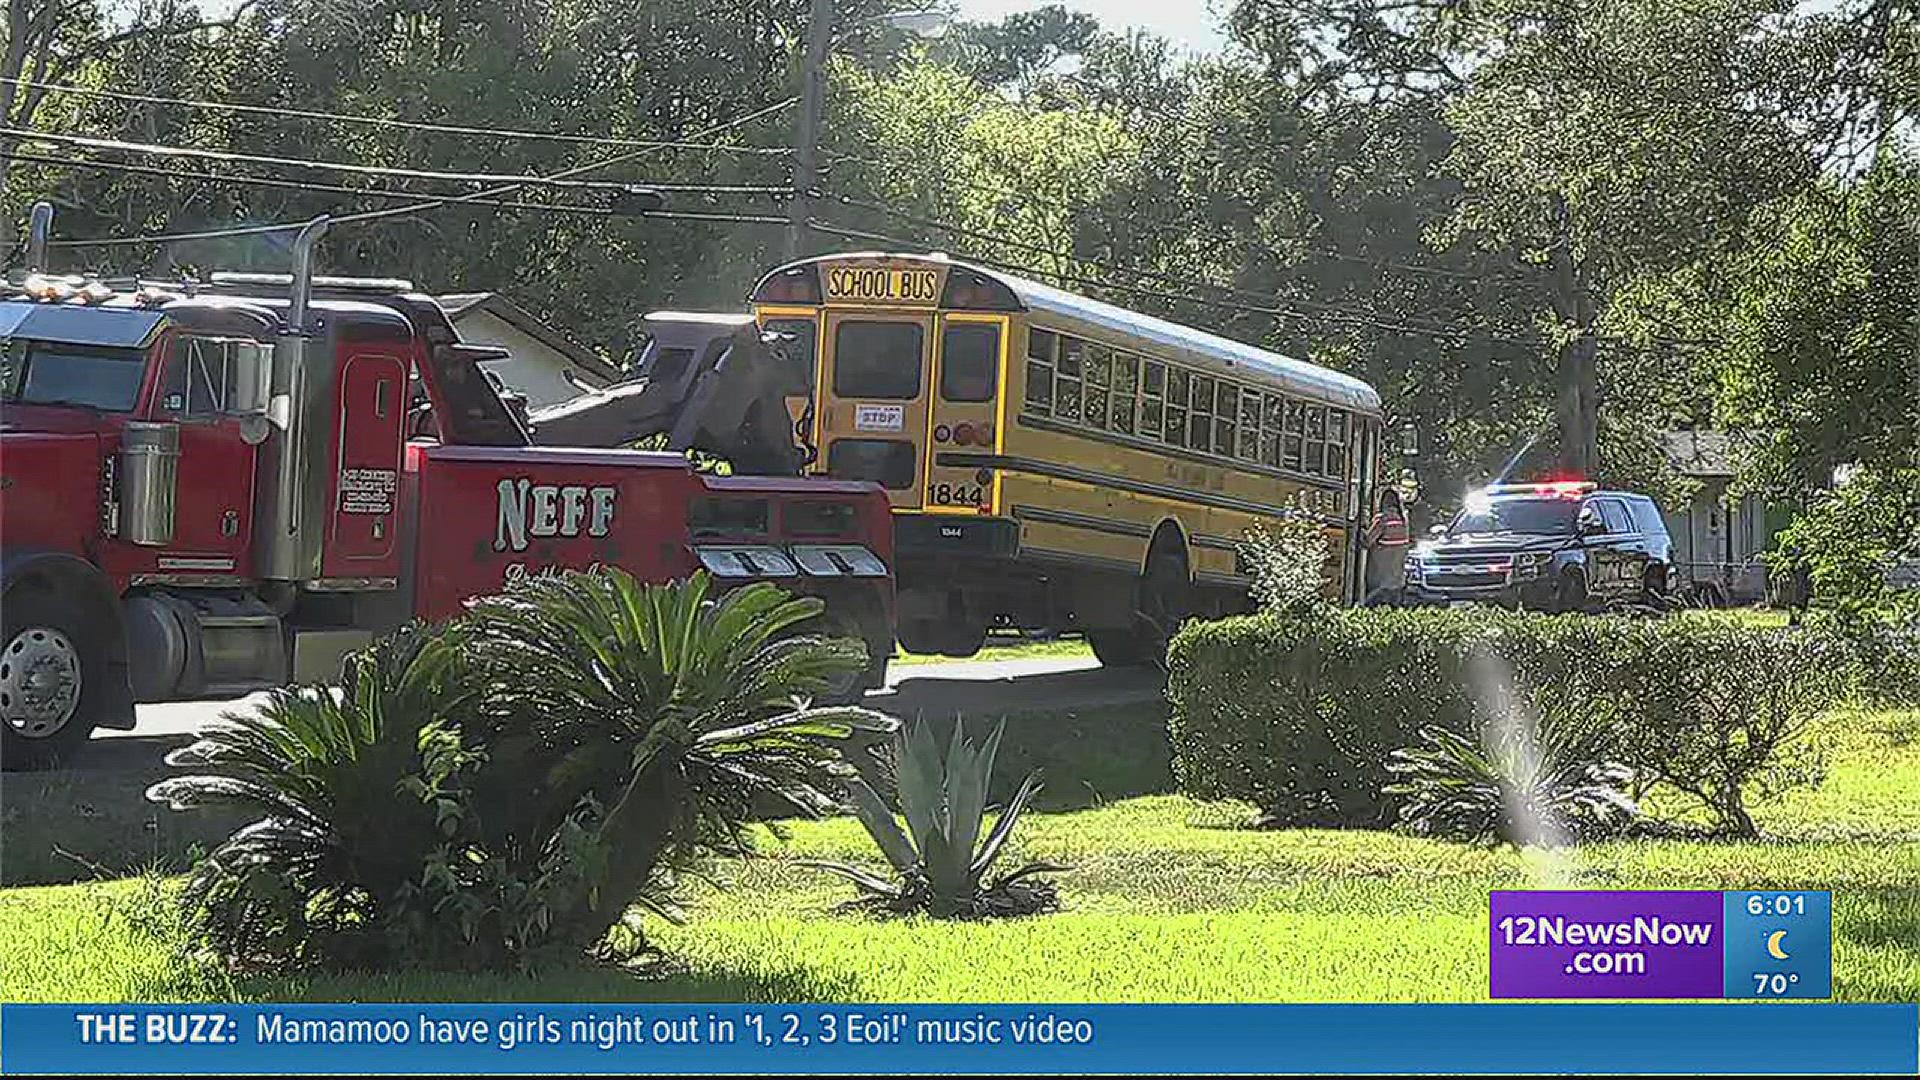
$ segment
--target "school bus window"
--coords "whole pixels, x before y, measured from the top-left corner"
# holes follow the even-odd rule
[[[1106,346],[1092,343],[1085,346],[1084,372],[1085,382],[1083,420],[1089,427],[1104,429],[1108,426],[1109,388],[1111,384],[1110,371],[1110,351]]]
[[[1138,422],[1139,432],[1144,437],[1158,439],[1163,435],[1164,398],[1166,387],[1166,373],[1164,365],[1151,361],[1143,363],[1142,375],[1140,413]]]
[[[920,395],[925,341],[919,323],[858,321],[849,321],[839,324],[835,338],[833,391],[839,397],[854,398],[908,400]]]
[[[1236,386],[1222,382],[1217,384],[1216,397],[1216,416],[1214,426],[1213,450],[1217,454],[1230,457],[1236,454],[1235,426],[1236,414]]]
[[[1137,406],[1138,370],[1139,358],[1130,354],[1115,352],[1113,356],[1112,430],[1131,435],[1135,429],[1135,410]]]
[[[1057,361],[1055,397],[1054,403],[1056,416],[1064,420],[1078,422],[1081,416],[1082,396],[1082,358],[1084,354],[1084,342],[1072,338],[1062,337]]]
[[[1282,428],[1283,400],[1278,394],[1266,394],[1264,398],[1264,412],[1260,448],[1260,461],[1270,467],[1278,467],[1280,463],[1279,448]]]
[[[1163,436],[1166,442],[1175,446],[1185,446],[1188,421],[1187,409],[1189,389],[1189,373],[1178,367],[1169,367],[1167,375],[1167,401],[1164,419]]]
[[[817,347],[815,322],[811,319],[778,318],[767,320],[763,329],[781,338],[778,347],[786,362],[781,365],[783,376],[783,390],[790,395],[811,395],[813,391]]]
[[[1167,397],[1168,404],[1183,409],[1188,405],[1188,374],[1184,369],[1173,367],[1168,370]]]
[[[1215,393],[1213,379],[1193,374],[1190,379],[1190,395],[1191,407],[1186,445],[1193,449],[1204,451],[1210,448],[1212,439],[1212,410]]]
[[[1239,454],[1244,460],[1255,461],[1259,459],[1258,443],[1260,431],[1261,394],[1249,388],[1242,388],[1240,398],[1240,415]]]
[[[1343,410],[1329,410],[1329,432],[1326,456],[1326,472],[1331,477],[1344,480],[1347,475],[1347,466],[1348,416]]]
[[[1040,416],[1052,414],[1054,363],[1057,339],[1053,333],[1039,330],[1030,331],[1027,353],[1025,400],[1026,410]]]
[[[1306,411],[1305,471],[1312,475],[1323,475],[1326,469],[1325,460],[1326,436],[1326,409],[1320,406],[1309,406]]]
[[[1299,401],[1288,400],[1285,405],[1285,423],[1282,444],[1282,468],[1293,470],[1301,470],[1303,462],[1304,408]]]
[[[941,394],[944,400],[959,402],[980,402],[993,400],[997,387],[1000,338],[999,327],[988,324],[957,323],[947,325],[943,332],[941,368]]]

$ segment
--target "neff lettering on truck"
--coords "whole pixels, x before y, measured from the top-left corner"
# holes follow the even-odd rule
[[[525,551],[530,538],[577,537],[583,532],[595,538],[607,536],[614,516],[617,489],[612,486],[536,485],[525,477],[502,479],[498,485],[499,499],[495,551]]]

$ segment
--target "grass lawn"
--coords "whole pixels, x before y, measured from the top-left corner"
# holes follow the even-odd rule
[[[1039,641],[1026,639],[1018,636],[993,634],[989,636],[980,652],[971,657],[957,658],[942,655],[909,653],[902,649],[896,652],[893,664],[916,664],[1043,659],[1093,659],[1091,647],[1081,638],[1059,638]]]
[[[1819,726],[1833,753],[1823,786],[1759,804],[1756,816],[1775,838],[1764,842],[1635,841],[1598,844],[1561,857],[1455,845],[1373,832],[1245,831],[1246,807],[1146,793],[1099,803],[1089,794],[1029,820],[1016,855],[1058,860],[1077,868],[1061,879],[1066,910],[1034,919],[966,924],[875,920],[834,911],[850,888],[794,863],[799,857],[874,858],[865,835],[849,820],[793,824],[786,841],[766,840],[764,857],[720,867],[725,889],[697,888],[685,926],[650,923],[667,960],[648,975],[580,964],[524,978],[423,972],[229,981],[181,958],[163,881],[150,879],[0,891],[0,983],[8,1000],[224,999],[1098,1001],[1484,1001],[1487,988],[1487,892],[1498,887],[1825,888],[1834,890],[1836,997],[1853,1001],[1920,1000],[1920,713],[1837,713]]]

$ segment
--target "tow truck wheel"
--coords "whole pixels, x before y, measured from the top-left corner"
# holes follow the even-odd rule
[[[871,655],[867,667],[846,672],[838,676],[816,696],[817,703],[826,706],[858,705],[862,702],[868,689],[885,685],[885,674],[891,657],[874,651],[869,643]],[[866,642],[868,638],[859,620],[849,613],[830,608],[825,615],[827,636]]]
[[[0,635],[0,769],[11,771],[53,768],[83,744],[94,729],[103,679],[98,651],[91,648],[86,618],[70,604],[46,589],[31,589],[9,594]]]

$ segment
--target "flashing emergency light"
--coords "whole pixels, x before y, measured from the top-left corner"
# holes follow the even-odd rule
[[[811,265],[779,272],[764,280],[755,297],[758,302],[819,304],[821,297],[818,277]]]
[[[22,287],[27,296],[37,301],[58,303],[71,299],[80,280],[41,274],[30,274],[25,278]]]
[[[75,291],[73,298],[84,304],[91,304],[100,303],[112,298],[115,294],[115,290],[103,282],[96,280],[86,284]]]

